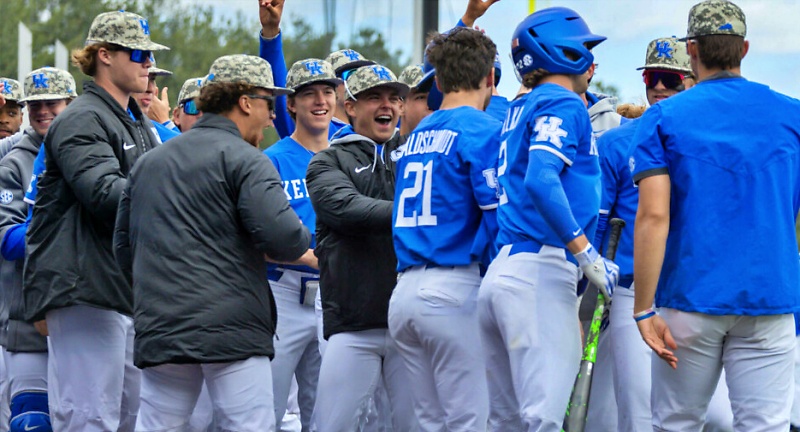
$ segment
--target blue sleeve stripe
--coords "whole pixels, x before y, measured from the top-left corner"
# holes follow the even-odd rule
[[[532,145],[529,147],[529,151],[538,150],[543,150],[548,152],[558,157],[568,166],[572,166],[573,162],[560,152],[553,148],[545,145]]]

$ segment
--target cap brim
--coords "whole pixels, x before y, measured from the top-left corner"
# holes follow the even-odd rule
[[[45,95],[34,95],[21,99],[20,102],[25,103],[32,101],[55,100],[74,99],[78,95],[67,96],[61,95],[43,94]]]
[[[398,90],[400,97],[405,98],[410,91],[410,87],[404,83],[396,82],[390,82],[386,83],[383,83],[376,85],[364,90],[360,93],[367,90],[382,87],[387,87],[392,88]]]
[[[665,70],[678,72],[686,74],[690,74],[693,72],[689,69],[679,68],[678,67],[663,65],[646,65],[635,69],[637,70],[654,69]]]
[[[152,41],[148,43],[136,44],[118,44],[127,48],[148,51],[159,51],[170,50],[170,48],[164,45],[159,44]]]
[[[155,67],[152,67],[148,70],[149,74],[150,74],[158,76],[171,76],[174,74],[171,71]]]
[[[344,71],[358,68],[362,66],[373,65],[378,64],[371,60],[358,60],[346,64],[337,68],[334,72],[337,76],[341,75]]]
[[[414,88],[419,91],[425,92],[430,90],[434,82],[435,74],[435,68],[426,73],[423,77],[417,84]]]
[[[306,82],[299,85],[293,88],[295,92],[300,89],[307,86],[315,84],[328,84],[334,87],[336,87],[344,82],[341,78],[330,78],[328,79],[322,79]]]
[[[272,92],[274,96],[278,96],[289,95],[294,93],[294,90],[286,88],[280,87],[262,87]]]

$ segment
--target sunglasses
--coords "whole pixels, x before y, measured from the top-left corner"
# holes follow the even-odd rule
[[[657,85],[659,81],[668,89],[677,89],[683,86],[683,82],[685,75],[674,71],[656,70],[644,70],[642,75],[647,88],[652,89]]]
[[[200,114],[200,110],[197,107],[196,103],[194,99],[190,99],[181,104],[180,105],[180,106],[185,114],[190,115],[196,115]]]
[[[265,100],[267,103],[268,107],[270,111],[274,111],[275,103],[275,98],[272,96],[261,95],[255,94],[248,94],[244,96],[246,96],[251,98]]]
[[[124,47],[118,47],[117,50],[122,51],[129,53],[131,62],[133,62],[142,64],[149,60],[151,63],[154,62],[154,57],[152,51],[144,50],[132,49]]]
[[[341,73],[341,79],[345,81],[349,78],[348,77],[358,68],[352,68],[354,69],[349,69]]]

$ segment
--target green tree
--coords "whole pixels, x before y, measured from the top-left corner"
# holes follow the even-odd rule
[[[619,98],[620,92],[619,88],[612,84],[607,84],[602,81],[603,80],[593,79],[591,85],[591,91],[594,93],[599,93],[610,96]]]
[[[358,33],[354,36],[349,45],[339,44],[339,49],[350,48],[362,54],[367,58],[387,67],[398,74],[407,66],[407,60],[403,59],[403,54],[401,50],[390,52],[383,35],[374,28],[365,27],[358,30]]]

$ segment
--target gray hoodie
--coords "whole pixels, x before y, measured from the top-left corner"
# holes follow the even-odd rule
[[[4,238],[8,230],[14,226],[25,222],[29,205],[23,201],[24,194],[32,175],[33,163],[39,151],[43,138],[30,127],[24,131],[22,139],[0,160],[0,241]],[[46,338],[38,333],[32,324],[24,321],[24,300],[22,292],[22,283],[24,260],[8,261],[3,258],[0,262],[0,283],[2,287],[2,305],[8,312],[8,324],[3,326],[5,332],[4,345],[9,352],[47,352]]]

